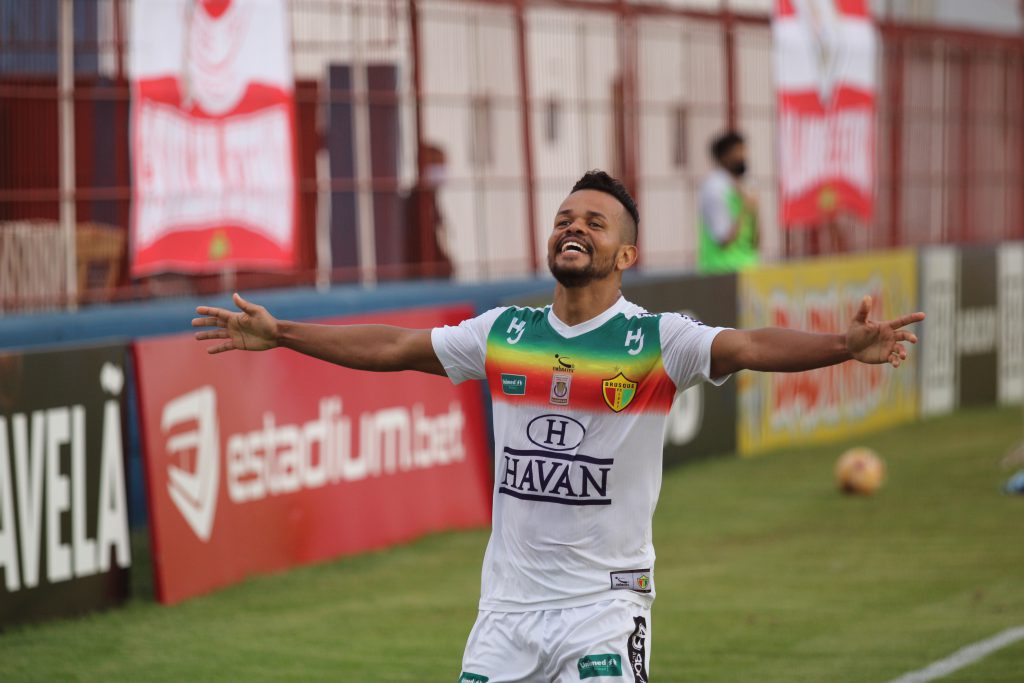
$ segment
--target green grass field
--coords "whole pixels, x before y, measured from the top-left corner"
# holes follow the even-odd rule
[[[1024,499],[999,493],[1008,474],[999,467],[1000,458],[1024,436],[1020,409],[962,413],[827,447],[802,448],[749,460],[718,457],[667,472],[655,523],[658,598],[653,611],[652,681],[666,683],[883,683],[1009,627],[1024,624]],[[405,547],[261,578],[168,609],[140,597],[123,609],[76,620],[27,627],[0,634],[0,681],[406,681],[455,683],[463,646],[474,617],[486,532],[437,535]],[[843,497],[832,490],[831,469],[838,452],[854,443],[874,447],[887,459],[890,480],[879,496],[870,499]],[[1024,681],[1024,642],[1019,642],[943,680],[951,683]]]

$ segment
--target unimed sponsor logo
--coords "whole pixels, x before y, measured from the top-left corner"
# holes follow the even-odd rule
[[[0,416],[0,568],[7,593],[38,587],[42,573],[50,585],[108,572],[112,562],[121,568],[128,568],[131,559],[123,461],[120,396],[124,381],[122,368],[106,362],[99,374],[99,383],[105,395],[101,415],[90,414],[85,404],[60,405]],[[87,453],[87,427],[102,430],[100,453]],[[99,458],[99,478],[91,475]],[[70,519],[70,538],[62,529]],[[40,566],[45,551],[45,567]]]
[[[221,439],[215,388],[206,385],[165,403],[162,420],[169,455],[167,492],[198,538],[208,542],[212,533],[222,466],[229,501],[238,505],[310,489],[460,462],[466,458],[463,434],[465,419],[460,403],[452,401],[447,412],[428,416],[422,404],[390,407],[349,416],[344,413],[342,399],[336,395],[320,398],[317,412],[304,422],[281,422],[272,410],[263,412],[259,425],[249,431],[227,434]]]
[[[522,375],[506,373],[501,373],[502,390],[504,394],[509,395],[520,396],[525,395],[526,380],[526,376]]]
[[[580,679],[595,677],[619,677],[622,675],[621,656],[617,654],[600,654],[598,655],[588,655],[583,657],[578,660],[578,670]]]

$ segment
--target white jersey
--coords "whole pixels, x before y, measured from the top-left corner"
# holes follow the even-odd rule
[[[565,608],[621,597],[649,608],[655,594],[652,519],[660,490],[665,420],[676,393],[697,382],[709,380],[711,343],[719,331],[678,313],[652,314],[622,298],[595,319],[571,327],[560,321],[550,308],[496,308],[456,326],[433,329],[432,346],[452,382],[486,378],[492,395],[495,462],[492,532],[483,563],[480,609],[490,611],[524,611]]]

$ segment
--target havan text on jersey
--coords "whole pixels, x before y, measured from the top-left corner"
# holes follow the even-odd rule
[[[500,468],[501,483],[498,489],[500,493],[522,499],[573,505],[610,505],[612,501],[608,493],[608,478],[614,463],[613,459],[556,453],[540,450],[522,450],[505,447]]]
[[[532,419],[527,430],[528,439],[539,448],[521,449],[505,446],[499,468],[500,482],[498,492],[521,499],[573,505],[607,505],[612,503],[608,491],[608,478],[614,463],[613,458],[601,458],[565,452],[576,449],[583,441],[586,431],[582,423],[568,416],[548,413]]]

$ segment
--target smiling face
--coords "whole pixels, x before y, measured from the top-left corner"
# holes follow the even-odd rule
[[[622,204],[610,194],[595,190],[580,190],[569,195],[563,202],[555,218],[554,228],[548,241],[548,266],[557,281],[567,288],[584,287],[593,281],[607,278],[632,266],[636,259],[636,247],[626,241],[628,230],[627,222],[632,221]]]

